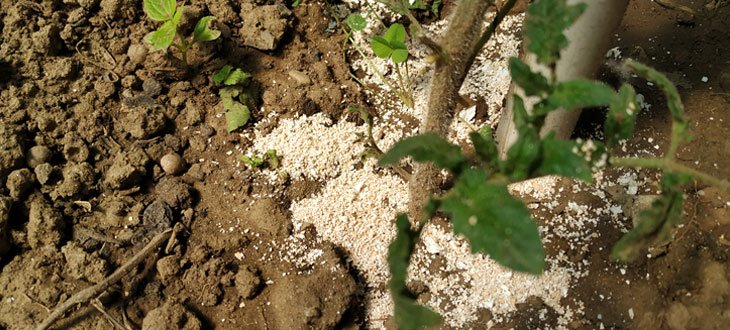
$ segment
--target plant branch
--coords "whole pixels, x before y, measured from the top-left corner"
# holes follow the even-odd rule
[[[635,158],[631,157],[627,158],[620,157],[618,158],[611,158],[609,163],[615,166],[642,168],[649,168],[660,169],[664,171],[685,174],[711,185],[718,187],[730,193],[730,181],[723,179],[719,179],[709,174],[686,166],[666,158]]]
[[[473,61],[469,61],[473,49],[481,33],[481,26],[484,15],[489,5],[488,1],[476,0],[459,1],[452,15],[449,26],[441,41],[442,48],[448,60],[441,59],[436,62],[429,100],[429,108],[421,122],[420,133],[434,132],[442,136],[448,136],[449,126],[453,119],[456,109],[456,99],[460,88]],[[437,190],[440,182],[440,171],[430,164],[419,164],[414,164],[414,171],[409,182],[410,199],[408,208],[412,221],[420,221],[424,219],[422,207]]]
[[[467,63],[473,63],[477,56],[481,50],[491,38],[495,34],[496,30],[501,23],[514,6],[516,4],[516,0],[508,0],[498,11],[495,17],[488,27],[481,36],[477,42],[472,50]]]
[[[152,240],[135,255],[104,280],[75,294],[55,308],[51,313],[41,324],[36,327],[36,330],[47,330],[57,320],[61,318],[65,312],[77,305],[86,302],[102,293],[110,286],[118,281],[147,257],[154,252],[170,237],[172,230],[168,229],[152,238]]]

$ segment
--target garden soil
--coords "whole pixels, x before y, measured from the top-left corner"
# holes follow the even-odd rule
[[[103,280],[143,248],[157,234],[172,229],[174,238],[92,302],[73,307],[53,327],[59,329],[109,329],[114,321],[133,329],[320,329],[394,328],[384,262],[395,212],[404,210],[407,199],[406,183],[395,173],[361,160],[363,122],[346,108],[353,103],[365,105],[376,118],[376,138],[386,146],[417,128],[418,114],[391,110],[397,101],[369,78],[360,56],[350,49],[334,17],[351,10],[367,10],[361,0],[333,6],[305,0],[297,7],[279,0],[213,0],[188,4],[181,31],[188,34],[199,17],[214,14],[221,39],[191,48],[187,68],[177,51],[150,52],[142,40],[157,25],[145,17],[140,0],[0,0],[0,314],[0,329],[30,329],[42,322],[53,308],[80,291]],[[687,187],[683,223],[668,246],[655,247],[636,263],[624,265],[610,261],[609,249],[632,224],[631,211],[656,192],[659,177],[652,171],[613,170],[601,174],[594,187],[554,177],[512,189],[533,209],[549,252],[548,271],[540,278],[507,272],[486,258],[469,255],[464,241],[447,233],[448,221],[434,220],[415,255],[409,285],[421,301],[445,315],[443,328],[722,329],[730,322],[730,195],[700,183]],[[730,177],[730,8],[725,1],[633,1],[615,37],[607,61],[631,57],[663,70],[677,84],[691,122],[692,141],[678,149],[681,163],[726,179]],[[658,155],[668,144],[670,121],[662,95],[654,86],[616,72],[609,63],[601,69],[601,79],[611,83],[630,82],[645,99],[636,134],[619,152],[634,155]],[[251,73],[259,99],[250,123],[237,132],[227,133],[224,111],[211,76],[226,63]],[[476,126],[497,123],[503,97],[478,84],[464,95],[474,106],[467,121]],[[480,57],[481,65],[517,50],[506,45],[519,39],[520,9],[491,51],[505,53]],[[241,155],[261,153],[274,148],[282,161],[279,169],[251,169],[239,159]],[[575,135],[599,138],[601,111],[585,113]],[[446,0],[440,18],[422,11],[418,16],[436,32],[453,4]],[[506,87],[508,80],[495,76],[492,86]],[[483,79],[476,70],[469,77]]]

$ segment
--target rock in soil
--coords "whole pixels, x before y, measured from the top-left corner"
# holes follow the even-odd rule
[[[4,255],[9,251],[11,245],[9,240],[10,238],[8,234],[8,225],[10,210],[12,203],[11,199],[5,196],[0,196],[0,260],[3,260]]]
[[[148,53],[147,47],[141,44],[133,44],[128,47],[127,54],[131,63],[136,64],[140,64],[144,63]]]
[[[110,168],[106,171],[104,181],[105,185],[112,189],[128,189],[138,184],[143,177],[147,175],[147,171],[146,166],[149,161],[147,154],[139,147],[133,146],[130,149],[117,155],[114,160]]]
[[[9,174],[7,179],[6,186],[9,192],[10,197],[16,200],[19,200],[26,195],[28,191],[32,188],[34,180],[34,176],[32,172],[26,168],[13,171]]]
[[[53,170],[53,166],[51,164],[47,163],[43,163],[35,167],[34,172],[37,179],[40,184],[43,185],[47,183],[50,179],[52,175]]]
[[[160,159],[160,164],[163,170],[166,174],[173,175],[177,175],[182,173],[185,168],[185,164],[183,159],[178,154],[174,153],[169,153],[165,155]]]
[[[235,285],[237,290],[241,297],[248,299],[252,299],[258,293],[262,283],[261,278],[257,273],[258,272],[252,270],[248,267],[244,267],[238,271],[235,277]]]
[[[143,105],[128,109],[127,109],[125,114],[122,115],[119,123],[122,129],[136,139],[147,139],[156,135],[164,130],[166,123],[166,119],[162,107],[155,105]]]
[[[61,251],[66,259],[67,265],[65,268],[70,277],[79,280],[87,280],[93,283],[98,283],[104,280],[109,271],[109,267],[107,261],[101,258],[99,251],[95,251],[92,253],[88,253],[74,242],[70,242],[62,247]]]
[[[268,5],[252,7],[246,6],[242,6],[242,10],[241,15],[244,22],[240,30],[241,37],[243,38],[243,44],[249,46],[263,50],[275,50],[291,23],[292,12],[283,5]]]
[[[30,168],[34,168],[39,165],[47,162],[51,159],[52,155],[52,151],[48,147],[40,145],[37,145],[30,148],[26,156],[27,163]]]
[[[46,246],[60,246],[64,235],[65,224],[61,214],[56,210],[52,206],[41,194],[35,194],[30,202],[30,206],[29,219],[27,227],[28,243],[34,249]]]
[[[177,256],[171,255],[170,256],[166,256],[158,260],[156,264],[157,272],[160,279],[163,284],[167,284],[175,275],[177,275],[181,268],[179,261]]]
[[[81,197],[87,194],[96,181],[96,174],[93,167],[88,163],[69,163],[63,168],[62,173],[63,181],[49,194],[53,200],[60,198]]]
[[[201,329],[201,323],[196,316],[189,311],[182,305],[178,303],[165,303],[165,304],[149,312],[144,319],[142,325],[142,330],[197,330]]]
[[[163,231],[172,227],[173,221],[173,214],[171,209],[166,203],[159,201],[154,201],[146,207],[143,213],[143,224],[149,233],[148,235],[153,236]]]
[[[193,204],[192,187],[178,178],[176,177],[165,177],[156,185],[155,190],[158,200],[159,200],[165,203],[175,210],[180,210],[190,208]]]

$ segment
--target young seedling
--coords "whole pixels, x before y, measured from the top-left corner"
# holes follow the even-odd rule
[[[234,69],[231,65],[224,65],[213,77],[213,82],[217,85],[224,85],[219,91],[219,95],[222,101],[223,106],[226,111],[226,124],[228,132],[232,132],[244,126],[250,120],[251,114],[251,110],[256,104],[255,94],[250,87],[250,81],[251,75],[238,68]]]
[[[347,17],[344,21],[351,30],[346,32],[348,39],[362,57],[365,58],[368,64],[383,82],[393,91],[403,104],[411,108],[415,107],[412,90],[413,88],[408,70],[408,65],[407,61],[409,52],[405,42],[407,34],[404,26],[398,23],[391,25],[382,36],[376,36],[372,38],[370,43],[371,49],[377,57],[391,60],[398,80],[394,83],[378,70],[374,63],[369,59],[352,38],[352,33],[360,31],[367,27],[367,21],[362,15],[353,13]]]
[[[450,172],[453,178],[453,188],[437,196],[432,196],[423,206],[424,217],[414,231],[404,213],[396,218],[397,236],[390,246],[388,259],[392,276],[390,286],[395,308],[395,319],[401,328],[414,329],[438,323],[438,315],[416,303],[405,287],[406,270],[417,239],[425,223],[438,212],[450,217],[453,231],[468,239],[473,253],[485,253],[500,264],[517,271],[541,274],[545,267],[545,253],[537,226],[524,202],[512,196],[506,185],[546,175],[570,177],[591,183],[594,171],[607,166],[653,168],[662,171],[661,194],[648,209],[640,213],[640,222],[613,247],[612,258],[621,261],[632,261],[649,247],[663,244],[672,239],[674,229],[681,221],[683,198],[682,186],[694,178],[730,191],[730,183],[676,163],[675,157],[678,145],[689,140],[687,120],[676,88],[664,75],[642,64],[632,61],[624,63],[624,69],[653,83],[665,93],[672,120],[672,133],[669,148],[663,158],[626,158],[612,155],[611,151],[619,142],[632,136],[638,110],[636,92],[626,83],[617,90],[601,82],[583,79],[556,81],[530,69],[528,65],[515,57],[508,62],[513,81],[522,88],[527,96],[536,98],[537,102],[529,112],[520,96],[514,96],[514,124],[518,132],[518,139],[508,150],[506,159],[501,158],[489,127],[469,135],[475,154],[470,158],[462,149],[433,132],[413,136],[396,143],[379,161],[380,166],[393,165],[408,157],[417,162],[427,162]],[[562,50],[568,43],[562,31],[572,24],[585,9],[585,4],[568,5],[565,0],[537,0],[528,9],[524,28],[528,51],[535,54],[540,63],[553,70]],[[573,109],[585,107],[609,107],[604,129],[605,141],[581,141],[559,140],[552,134],[543,137],[539,134],[548,113],[561,109]]]
[[[149,18],[162,24],[158,29],[146,35],[143,39],[155,50],[161,50],[165,51],[171,46],[177,48],[181,53],[183,62],[188,66],[188,61],[187,52],[192,45],[198,42],[203,42],[215,40],[220,36],[221,32],[210,27],[210,23],[215,19],[213,16],[205,16],[200,19],[195,26],[192,35],[188,37],[179,35],[178,27],[181,21],[184,9],[184,5],[178,6],[175,0],[144,0],[143,5],[143,9]],[[177,35],[179,42],[173,43]]]
[[[276,169],[279,167],[280,163],[276,150],[269,149],[262,155],[241,155],[241,161],[245,164],[252,168],[260,168],[266,165],[269,169]]]

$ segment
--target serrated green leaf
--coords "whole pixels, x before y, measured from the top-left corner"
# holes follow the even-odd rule
[[[674,228],[682,222],[682,215],[684,196],[680,186],[690,181],[690,176],[671,173],[665,173],[662,183],[662,194],[652,203],[651,207],[640,212],[638,224],[621,238],[613,247],[611,255],[613,259],[623,262],[630,262],[635,260],[650,247],[662,246],[670,242],[673,237]]]
[[[355,13],[351,13],[345,20],[345,23],[349,26],[352,31],[360,31],[366,28],[367,26],[367,22],[364,17],[359,14]]]
[[[237,68],[228,74],[229,75],[224,79],[223,84],[228,86],[239,85],[245,85],[251,77],[251,75],[241,69]]]
[[[229,65],[224,65],[218,72],[214,74],[213,79],[214,84],[217,85],[221,85],[230,74],[233,69],[233,67]]]
[[[247,106],[237,102],[232,102],[231,106],[225,114],[227,130],[229,133],[234,131],[242,127],[247,123],[250,118],[250,112]]]
[[[509,58],[509,68],[512,78],[525,92],[527,96],[542,96],[550,91],[550,86],[546,78],[542,74],[531,71],[530,67],[519,59],[515,57]]]
[[[407,269],[411,254],[412,254],[418,237],[421,232],[411,230],[409,221],[405,214],[399,214],[396,219],[396,225],[397,233],[396,237],[389,246],[388,251],[388,262],[391,274],[391,278],[389,284],[394,304],[394,317],[399,330],[416,330],[431,326],[437,325],[441,323],[441,317],[429,309],[418,304],[407,289],[406,284]]]
[[[396,42],[405,43],[406,35],[406,29],[401,23],[396,23],[391,25],[385,33],[383,37],[390,43]]]
[[[535,172],[536,176],[551,175],[556,175],[575,178],[588,182],[592,182],[592,172],[590,164],[590,159],[587,160],[577,153],[581,146],[576,141],[568,140],[560,140],[555,138],[554,132],[550,132],[541,142],[542,156],[540,163]]]
[[[469,134],[470,139],[474,147],[476,155],[477,155],[481,162],[488,166],[492,170],[499,170],[499,152],[495,141],[492,136],[492,132],[488,125],[486,126],[478,132],[473,132]]]
[[[371,39],[371,48],[375,55],[380,58],[389,58],[393,51],[390,45],[389,41],[384,38],[379,36],[376,36]]]
[[[607,147],[613,147],[621,140],[629,139],[633,134],[636,120],[639,110],[636,104],[636,93],[632,86],[623,83],[610,105],[604,125],[604,134]]]
[[[596,81],[577,79],[579,80],[573,80],[561,82],[554,87],[541,107],[535,107],[534,111],[534,115],[543,115],[551,111],[561,108],[569,110],[586,107],[608,106],[615,98],[615,91],[609,86],[601,82]]]
[[[204,16],[199,20],[194,29],[193,34],[193,42],[200,42],[211,41],[217,39],[221,35],[220,31],[210,28],[209,23],[216,17],[210,16]]]
[[[172,19],[176,11],[176,0],[143,0],[143,10],[147,15],[152,20],[160,22],[167,21]]]
[[[381,166],[396,164],[402,159],[409,156],[419,162],[433,162],[437,167],[450,170],[455,173],[459,173],[468,163],[468,159],[463,155],[459,146],[450,143],[435,133],[428,132],[421,135],[409,137],[398,142],[387,152],[381,158],[378,163]]]
[[[488,183],[484,171],[468,168],[461,176],[451,192],[445,196],[442,202],[441,209],[451,215],[454,233],[464,235],[469,241],[473,252],[481,252],[486,253],[497,262],[514,270],[536,274],[542,273],[545,266],[545,254],[537,226],[530,217],[529,211],[523,202],[510,195],[505,185]]]
[[[587,6],[584,2],[574,5],[567,5],[566,0],[538,0],[530,5],[527,10],[527,14],[524,25],[528,51],[537,56],[538,62],[549,66],[556,62],[560,56],[560,51],[568,45],[568,39],[564,36],[563,31],[573,24],[578,17],[583,13]]]
[[[164,23],[156,30],[148,34],[143,39],[151,46],[152,50],[167,50],[174,40],[176,34],[177,24],[173,20],[169,20]]]

